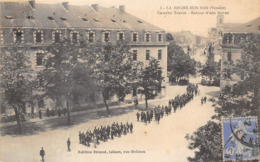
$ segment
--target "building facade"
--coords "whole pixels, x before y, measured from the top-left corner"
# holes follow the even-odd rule
[[[230,65],[232,64],[236,64],[237,61],[243,59],[243,56],[242,47],[241,43],[249,39],[251,34],[260,34],[260,17],[249,22],[241,24],[226,25],[224,24],[220,31],[222,36],[221,43],[221,75],[222,73],[221,78],[220,84],[222,89],[223,88],[227,86],[230,86],[244,79],[243,73],[239,76],[235,74],[229,74],[228,71]],[[224,78],[224,71],[226,76]]]
[[[1,21],[0,26],[0,43],[2,49],[17,43],[21,49],[27,46],[31,47],[29,52],[33,68],[36,72],[43,69],[43,54],[46,52],[45,48],[51,44],[58,42],[64,39],[68,39],[76,45],[82,41],[85,42],[91,42],[98,41],[115,43],[119,40],[124,40],[130,43],[133,54],[133,59],[140,61],[147,65],[151,56],[159,60],[163,69],[162,74],[167,83],[167,47],[168,43],[166,42],[165,31],[159,28],[125,12],[125,6],[105,8],[98,5],[98,4],[79,6],[70,5],[67,1],[60,4],[39,4],[32,0],[26,2],[0,2]],[[38,108],[40,108],[44,105],[51,108],[55,105],[50,101],[45,100],[45,104],[42,104],[43,101],[39,101]],[[132,96],[127,97],[131,98]]]

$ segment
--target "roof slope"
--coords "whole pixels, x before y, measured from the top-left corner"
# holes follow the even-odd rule
[[[260,17],[257,18],[249,22],[241,24],[237,24],[232,26],[230,25],[231,26],[226,26],[225,24],[224,28],[225,32],[239,32],[254,33],[260,34]]]
[[[155,26],[125,12],[120,12],[120,10],[116,8],[105,8],[100,6],[98,11],[94,10],[91,6],[86,5],[82,6],[69,5],[69,9],[67,11],[62,4],[35,4],[35,9],[32,8],[28,2],[0,2],[0,6],[1,14],[0,16],[1,20],[0,25],[3,27],[36,27],[65,28],[97,28],[114,29],[149,30],[163,30],[160,28]],[[31,18],[29,20],[28,16]]]

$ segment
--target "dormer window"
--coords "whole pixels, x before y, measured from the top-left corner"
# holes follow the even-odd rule
[[[54,18],[50,16],[48,16],[49,21],[50,20],[54,20]]]
[[[62,38],[60,37],[62,37],[61,32],[62,31],[53,31],[52,33],[52,37],[53,43],[59,43],[60,42]]]
[[[103,33],[103,41],[105,42],[109,42],[110,40],[110,32],[108,31],[104,32]]]
[[[137,42],[138,40],[138,33],[136,32],[132,32],[132,40],[133,42]]]
[[[43,41],[43,31],[39,30],[35,31],[34,32],[34,42],[37,43],[42,43]]]
[[[13,32],[13,36],[15,44],[16,43],[23,43],[24,41],[24,31],[20,30],[17,30]]]
[[[163,42],[163,34],[161,33],[160,32],[157,36],[158,43],[159,42]]]
[[[79,32],[77,31],[72,31],[70,34],[71,43],[75,43],[73,44],[78,43],[79,43]]]
[[[88,21],[88,19],[86,18],[82,18],[83,21]]]
[[[95,38],[95,32],[94,31],[91,31],[87,32],[87,33],[86,37],[87,35],[87,40],[90,42],[94,42]]]
[[[145,32],[145,39],[144,37],[145,41],[146,42],[151,42],[151,34],[147,32],[146,34]]]
[[[117,35],[117,40],[121,40],[120,41],[124,40],[124,33],[122,32],[118,32]]]
[[[67,21],[67,18],[63,17],[59,18],[63,21]]]
[[[26,17],[30,20],[33,20],[34,18],[34,17],[30,15]]]

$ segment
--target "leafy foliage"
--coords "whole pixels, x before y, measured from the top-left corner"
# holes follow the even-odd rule
[[[218,99],[214,102],[215,110],[216,114],[212,118],[218,120],[215,122],[211,122],[204,126],[198,129],[191,137],[188,134],[187,139],[192,141],[189,148],[192,149],[196,148],[200,150],[195,152],[195,158],[189,158],[190,161],[202,161],[215,160],[215,159],[220,161],[222,156],[219,154],[222,154],[221,147],[221,140],[216,140],[220,138],[221,130],[219,124],[222,117],[227,118],[239,117],[248,116],[253,116],[257,115],[259,119],[259,89],[260,85],[259,81],[260,77],[259,71],[260,65],[260,36],[250,34],[248,40],[242,43],[243,50],[242,55],[242,59],[237,61],[236,64],[232,62],[228,63],[228,68],[222,72],[227,73],[223,76],[230,76],[231,74],[244,75],[244,79],[237,83],[229,87],[224,88],[221,92]],[[199,134],[199,132],[205,132],[202,130],[208,130],[210,133],[203,134]]]
[[[183,49],[172,41],[171,41],[168,47],[168,61],[167,63],[168,67],[168,71],[172,72],[170,74],[171,79],[172,78],[176,78],[177,80],[182,77],[189,75],[195,75],[196,73],[196,62],[195,60],[190,58],[190,56],[183,51]]]
[[[221,140],[222,142],[221,133],[221,125],[216,123],[212,121],[209,121],[206,125],[201,127],[192,135],[185,135],[187,136],[185,138],[189,141],[191,141],[188,147],[189,149],[194,150],[198,150],[200,151],[195,151],[195,157],[193,158],[189,157],[188,160],[193,162],[197,162],[212,161],[221,161],[222,157],[222,149]]]
[[[103,44],[100,42],[89,44],[83,49],[83,53],[82,58],[87,61],[91,68],[93,72],[93,76],[95,79],[97,86],[103,97],[108,113],[109,113],[109,108],[106,101],[111,96],[114,94],[118,95],[119,100],[123,101],[126,95],[131,92],[134,85],[136,78],[135,72],[139,64],[138,62],[134,62],[132,54],[130,51],[130,46],[126,43],[128,42],[120,41],[115,44],[109,43]]]
[[[59,43],[53,44],[47,48],[48,52],[45,57],[46,61],[45,66],[43,70],[40,74],[44,81],[44,85],[45,91],[44,95],[56,101],[57,107],[62,105],[58,105],[64,98],[66,101],[68,112],[69,112],[69,106],[75,96],[83,95],[87,95],[88,93],[92,91],[93,83],[91,76],[91,72],[86,63],[79,59],[79,57],[81,50],[79,47],[76,47],[67,40],[65,40]],[[70,118],[70,112],[67,117]]]
[[[0,70],[1,82],[1,86],[5,92],[5,95],[4,100],[10,107],[14,109],[16,117],[17,123],[21,132],[22,132],[21,117],[25,112],[25,106],[26,102],[30,102],[31,98],[33,97],[33,93],[34,81],[32,76],[33,72],[31,68],[30,56],[28,52],[25,51],[29,50],[29,48],[19,49],[17,45],[15,43],[14,45],[6,49],[4,49],[0,56],[0,62],[1,66]]]
[[[159,66],[159,61],[153,58],[151,58],[149,62],[149,65],[142,68],[138,77],[138,84],[142,89],[141,93],[145,94],[146,108],[148,107],[148,100],[152,98],[156,95],[156,92],[161,90],[162,86],[162,82],[164,78],[162,77],[161,72],[162,74],[162,69],[160,65]]]

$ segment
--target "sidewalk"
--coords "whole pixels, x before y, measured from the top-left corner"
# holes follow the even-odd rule
[[[71,117],[81,114],[91,113],[96,112],[106,111],[106,107],[101,107],[103,108],[99,108],[87,110],[74,112],[71,112]],[[52,117],[45,117],[41,119],[39,118],[30,119],[24,122],[25,123],[32,123],[41,122],[47,120],[51,120],[57,118],[67,118],[67,114],[66,116],[62,116],[60,117],[56,116]],[[109,108],[110,110],[114,109],[123,108],[127,108],[131,106],[134,106],[134,104],[119,104],[121,105],[117,105],[111,106]],[[150,102],[151,103],[165,101],[169,100],[169,98],[170,97],[166,96],[160,99],[148,100],[148,106]],[[18,123],[15,121],[11,122],[3,123],[0,124],[0,128],[7,126],[17,125],[16,124]],[[145,104],[145,100],[142,101],[138,103],[139,106]]]

